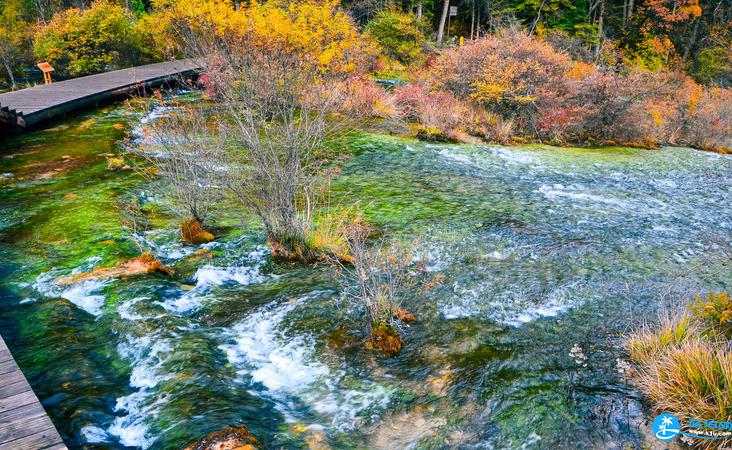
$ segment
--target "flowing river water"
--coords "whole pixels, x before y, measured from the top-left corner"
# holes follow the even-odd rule
[[[270,258],[260,226],[223,219],[215,242],[205,245],[214,257],[196,257],[196,248],[180,243],[175,219],[133,171],[109,172],[104,155],[121,151],[128,121],[140,121],[121,106],[109,106],[0,143],[0,173],[14,174],[0,183],[0,330],[70,449],[177,449],[220,429],[243,424],[269,449],[633,449],[654,445],[647,420],[653,417],[633,384],[620,369],[622,334],[645,320],[653,320],[669,302],[687,302],[694,294],[729,288],[732,276],[708,262],[723,250],[732,230],[731,157],[685,149],[587,149],[426,144],[416,140],[365,134],[350,141],[353,158],[341,164],[342,174],[331,187],[336,198],[368,204],[367,219],[389,230],[392,239],[419,242],[418,251],[432,273],[443,276],[443,284],[406,304],[418,319],[407,331],[406,345],[396,358],[386,357],[366,348],[357,317],[338,304],[339,288],[328,268],[282,264]],[[114,263],[138,255],[137,244],[116,213],[120,199],[137,198],[153,219],[143,243],[177,273],[171,278],[155,275],[113,280],[92,280],[65,287],[53,283],[56,277]],[[569,356],[576,344],[587,359]]]

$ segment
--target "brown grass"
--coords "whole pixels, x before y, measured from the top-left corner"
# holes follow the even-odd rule
[[[689,419],[715,420],[719,422],[732,421],[732,355],[728,350],[728,343],[717,334],[698,324],[687,314],[663,319],[656,327],[646,327],[629,335],[625,344],[639,374],[638,383],[644,395],[651,400],[656,410],[673,413],[681,422],[682,429]],[[697,440],[693,446],[697,448],[714,449],[724,445],[725,440]]]

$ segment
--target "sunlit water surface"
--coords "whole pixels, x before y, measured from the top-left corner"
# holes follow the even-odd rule
[[[387,229],[392,239],[418,244],[417,253],[444,284],[406,304],[419,319],[406,333],[407,344],[396,359],[381,356],[365,347],[358,312],[339,306],[340,289],[327,268],[279,264],[269,256],[260,227],[222,219],[210,259],[192,256],[197,248],[179,243],[175,219],[135,173],[107,171],[105,154],[122,151],[125,133],[120,124],[154,119],[163,109],[142,118],[129,116],[125,109],[112,106],[0,143],[0,172],[16,175],[0,184],[0,330],[70,448],[176,449],[219,429],[244,424],[270,449],[494,449],[639,448],[647,442],[649,412],[635,389],[618,370],[622,334],[635,324],[655,317],[668,300],[687,302],[693,293],[730,288],[731,276],[708,265],[730,234],[732,164],[727,156],[688,150],[521,148],[427,144],[414,140],[365,135],[349,141],[354,157],[341,165],[342,175],[332,186],[334,198],[364,202],[369,220]],[[173,279],[155,275],[119,280],[97,280],[61,287],[53,279],[135,256],[138,248],[116,213],[120,200],[137,197],[154,219],[143,243],[178,273]],[[568,355],[576,343],[587,357],[586,367]]]

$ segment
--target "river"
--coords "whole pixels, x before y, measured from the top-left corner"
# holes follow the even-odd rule
[[[270,258],[262,228],[223,218],[216,226],[217,241],[204,245],[214,256],[196,257],[197,248],[180,243],[175,219],[134,171],[109,172],[104,155],[122,150],[128,123],[140,121],[121,105],[110,105],[0,142],[0,172],[14,175],[0,180],[0,331],[70,449],[178,449],[215,431],[241,424],[271,449],[625,449],[653,445],[646,421],[652,416],[633,384],[619,368],[623,333],[660,313],[671,303],[686,303],[697,293],[730,288],[731,273],[709,264],[728,244],[732,227],[732,161],[729,156],[683,149],[513,147],[428,144],[412,139],[362,133],[348,143],[354,157],[341,164],[342,174],[331,186],[335,198],[364,202],[367,219],[388,231],[391,239],[418,243],[416,253],[444,283],[406,304],[418,319],[407,331],[405,348],[393,359],[366,348],[356,314],[337,303],[340,288],[326,267],[282,264]],[[135,257],[139,244],[152,250],[164,263],[177,269],[174,278],[153,275],[117,280],[92,280],[70,286],[55,285],[54,278]],[[120,200],[136,198],[153,220],[142,241],[132,239],[117,213]],[[585,357],[569,356],[575,344]]]

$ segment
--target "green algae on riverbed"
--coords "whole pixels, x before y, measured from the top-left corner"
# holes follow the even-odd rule
[[[418,256],[425,259],[430,271],[444,275],[444,284],[407,305],[419,320],[407,330],[406,346],[396,358],[385,358],[364,348],[359,312],[339,304],[339,288],[326,268],[281,264],[269,258],[264,235],[255,221],[242,228],[225,216],[207,257],[195,257],[196,248],[179,242],[178,221],[135,173],[107,171],[105,154],[120,152],[129,115],[124,107],[111,107],[0,143],[0,172],[16,175],[0,185],[0,329],[70,448],[176,449],[221,429],[243,424],[269,448],[305,449],[311,444],[334,449],[412,448],[417,449],[538,448],[637,448],[652,443],[642,425],[648,415],[635,389],[618,373],[619,337],[633,322],[651,318],[671,295],[729,288],[732,276],[698,265],[715,252],[713,239],[729,237],[731,165],[728,156],[677,149],[648,150],[436,145],[409,139],[363,134],[349,141],[355,157],[339,164],[343,174],[331,184],[333,196],[347,204],[361,199],[368,219],[387,229],[391,238],[420,243]],[[154,275],[118,280],[93,280],[66,288],[52,283],[56,276],[86,271],[137,256],[139,242],[178,271],[172,279]],[[143,240],[133,239],[116,212],[121,200],[134,197],[154,219]],[[587,354],[587,367],[579,366],[568,354],[575,343]]]

